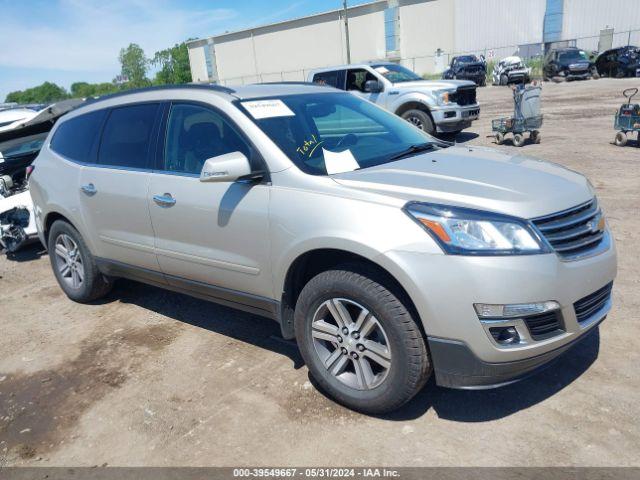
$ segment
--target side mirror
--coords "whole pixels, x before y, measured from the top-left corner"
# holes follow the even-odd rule
[[[364,91],[368,93],[378,93],[383,91],[383,85],[380,81],[376,80],[368,80],[367,82],[366,80],[364,87]]]
[[[250,164],[246,156],[238,151],[229,153],[207,159],[204,164],[200,176],[200,182],[232,182],[247,176],[250,176],[252,172]]]

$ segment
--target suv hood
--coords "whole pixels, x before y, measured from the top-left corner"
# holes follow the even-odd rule
[[[524,218],[533,218],[567,209],[590,200],[594,195],[593,190],[585,177],[562,166],[521,155],[509,155],[487,147],[461,147],[457,146],[418,155],[379,166],[333,175],[333,180],[346,187],[367,191],[406,201],[419,201],[460,206],[496,212]]]
[[[399,82],[393,84],[393,90],[413,90],[426,89],[432,91],[446,89],[454,90],[462,86],[476,86],[474,82],[467,80],[417,80],[419,81]]]

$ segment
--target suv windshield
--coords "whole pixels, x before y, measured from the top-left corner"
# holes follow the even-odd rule
[[[435,147],[437,140],[395,115],[385,111],[369,102],[347,93],[313,93],[238,102],[238,106],[257,124],[300,169],[309,174],[318,175],[334,174],[383,164],[405,156],[413,155]]]
[[[561,52],[558,59],[562,62],[578,61],[583,60],[588,60],[588,59],[584,51],[578,50],[568,50],[570,51]]]
[[[377,64],[372,66],[373,69],[382,75],[388,80],[393,83],[397,83],[411,81],[422,80],[422,78],[412,71],[400,65],[394,64]]]

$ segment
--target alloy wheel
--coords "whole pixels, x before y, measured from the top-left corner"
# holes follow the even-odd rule
[[[323,365],[331,374],[345,385],[358,390],[369,390],[381,385],[389,372],[392,359],[388,338],[381,324],[369,310],[354,301],[343,298],[332,298],[322,303],[314,313],[311,333],[315,350]]]
[[[423,123],[420,118],[419,118],[415,116],[411,116],[406,119],[415,126],[421,129],[422,131],[424,128]]]
[[[60,234],[56,240],[55,245],[55,251],[56,265],[63,281],[68,285],[75,289],[80,288],[84,280],[85,272],[84,267],[78,246],[74,240],[69,236],[65,234]]]

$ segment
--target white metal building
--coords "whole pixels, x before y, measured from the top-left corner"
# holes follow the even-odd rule
[[[452,55],[463,53],[483,54],[490,59],[516,54],[526,57],[542,54],[545,44],[561,42],[591,50],[598,50],[629,44],[640,45],[640,0],[382,0],[348,8],[348,17],[351,63],[385,59],[400,62],[420,74],[442,71]],[[310,69],[347,63],[347,55],[343,9],[338,9],[320,14],[223,34],[189,42],[189,56],[193,80],[197,82],[218,82],[224,84],[237,84],[286,80],[304,80]]]

